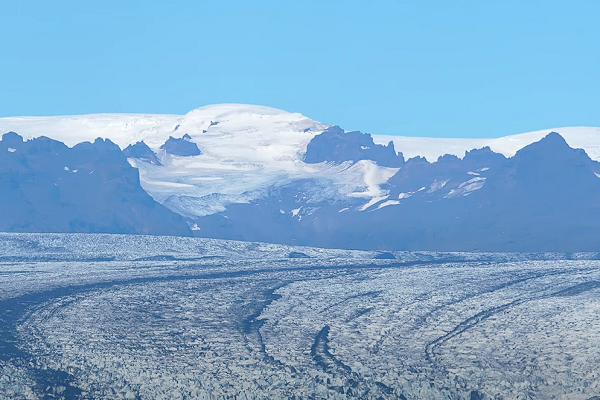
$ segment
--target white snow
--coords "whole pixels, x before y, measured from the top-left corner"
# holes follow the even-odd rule
[[[436,138],[381,135],[372,135],[376,144],[385,144],[392,140],[397,150],[402,152],[407,159],[417,156],[422,156],[431,162],[435,161],[444,154],[452,154],[463,158],[466,151],[477,149],[488,146],[495,152],[500,153],[508,157],[512,156],[520,149],[543,138],[551,132],[558,132],[572,148],[583,148],[592,159],[600,161],[600,127],[563,127],[542,130],[496,138]]]
[[[148,181],[147,183],[148,185],[161,186],[175,188],[194,188],[195,186],[190,184],[174,182],[164,181],[152,180],[154,181]]]
[[[355,163],[350,169],[361,170],[365,185],[364,190],[350,193],[349,195],[353,197],[369,197],[373,198],[387,195],[387,191],[381,189],[380,185],[386,182],[398,172],[399,168],[393,168],[381,167],[369,160],[362,160]]]
[[[389,200],[380,204],[377,208],[378,209],[380,209],[387,206],[392,205],[396,205],[400,204],[400,202],[396,200]]]
[[[478,182],[483,182],[487,179],[484,177],[476,177],[464,182],[462,182],[459,186],[459,188],[467,187],[472,184]]]
[[[427,190],[428,195],[429,194],[433,193],[438,190],[442,189],[448,182],[450,180],[437,181],[439,180],[434,180],[430,186],[429,190]]]
[[[460,195],[467,196],[471,194],[472,192],[480,189],[484,186],[486,179],[485,177],[476,177],[464,182],[459,185],[457,189],[453,189],[448,192],[444,198],[450,198],[455,197]]]
[[[366,210],[377,203],[387,198],[386,196],[378,196],[372,198],[360,208],[360,211],[364,211]]]
[[[369,160],[362,160],[353,164],[339,175],[344,177],[346,186],[343,190],[348,196],[356,198],[366,198],[370,199],[359,209],[363,212],[366,209],[388,197],[389,191],[381,189],[380,185],[384,184],[394,175],[398,172],[399,168],[393,168],[381,167]],[[351,187],[353,190],[348,191]]]
[[[137,168],[137,164],[138,164],[136,159],[132,158],[128,158],[127,160],[130,165],[135,168]]]
[[[196,178],[191,178],[195,181],[210,181],[221,180],[224,178],[220,177],[194,177]]]

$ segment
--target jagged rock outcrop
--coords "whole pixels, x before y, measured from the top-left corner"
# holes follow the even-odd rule
[[[0,231],[19,232],[92,232],[190,236],[190,231],[184,219],[153,200],[141,187],[137,170],[130,166],[127,159],[118,146],[109,140],[97,139],[93,143],[85,142],[70,148],[60,142],[44,137],[26,141],[16,133],[12,132],[3,135],[0,145],[0,212]]]
[[[173,155],[186,157],[200,155],[201,153],[198,147],[195,143],[191,141],[191,137],[186,133],[182,138],[174,138],[170,135],[169,139],[159,148],[165,150],[166,153]]]
[[[156,153],[149,148],[144,141],[140,141],[136,143],[128,146],[123,150],[123,154],[128,158],[132,158],[141,160],[158,166],[162,165],[157,156]]]
[[[333,126],[313,138],[308,145],[304,160],[307,163],[333,162],[338,163],[348,161],[371,160],[382,166],[391,167],[398,167],[404,165],[404,159],[402,153],[396,153],[393,142],[391,140],[387,146],[374,143],[371,135],[362,133],[357,131],[349,132],[345,132],[338,126]]]

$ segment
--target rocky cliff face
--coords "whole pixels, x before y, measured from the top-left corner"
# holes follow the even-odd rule
[[[196,143],[192,142],[191,138],[188,134],[184,134],[183,138],[175,138],[171,136],[160,148],[168,154],[187,157],[200,155],[201,153]]]
[[[157,166],[161,166],[162,165],[157,156],[155,152],[150,149],[142,140],[132,145],[128,145],[123,151],[123,154],[128,158],[138,159]]]
[[[404,163],[404,159],[401,153],[396,153],[393,142],[390,141],[387,146],[375,144],[371,136],[357,131],[350,132],[346,132],[338,126],[333,126],[313,138],[308,145],[304,159],[305,163],[313,163],[328,162],[339,163],[348,161],[371,160],[382,166],[389,167],[401,167]]]
[[[119,147],[109,140],[98,139],[92,143],[85,142],[70,148],[62,143],[45,137],[25,141],[17,134],[13,132],[3,135],[0,145],[0,224],[0,230],[19,232],[93,232],[171,235],[189,235],[189,229],[183,218],[154,201],[140,186],[138,171],[130,166]]]

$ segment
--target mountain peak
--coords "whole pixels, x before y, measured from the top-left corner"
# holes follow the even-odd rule
[[[589,158],[585,151],[578,149],[573,149],[559,133],[553,131],[551,132],[540,140],[522,148],[516,153],[515,157],[519,158],[532,156],[538,159],[552,159],[556,160],[578,158],[583,157],[589,161]]]
[[[370,134],[357,131],[346,132],[338,126],[332,126],[321,133],[313,137],[307,146],[304,161],[307,163],[314,163],[327,162],[340,163],[348,161],[371,160],[382,166],[391,167],[401,167],[404,163],[404,159],[402,153],[396,153],[392,140],[387,145],[375,144]]]
[[[538,142],[551,143],[554,145],[563,146],[569,146],[565,139],[558,132],[552,131]]]
[[[2,135],[2,137],[1,141],[5,143],[6,144],[15,144],[22,143],[24,138],[15,132],[11,131]]]

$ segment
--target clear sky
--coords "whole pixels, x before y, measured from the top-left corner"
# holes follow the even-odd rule
[[[319,121],[376,134],[452,137],[492,137],[560,126],[600,126],[600,0],[407,1],[249,0],[178,1],[126,0],[83,1],[79,0],[19,0],[0,3],[0,116],[77,114],[107,112],[184,113],[204,105],[227,102],[267,105],[304,114]]]

